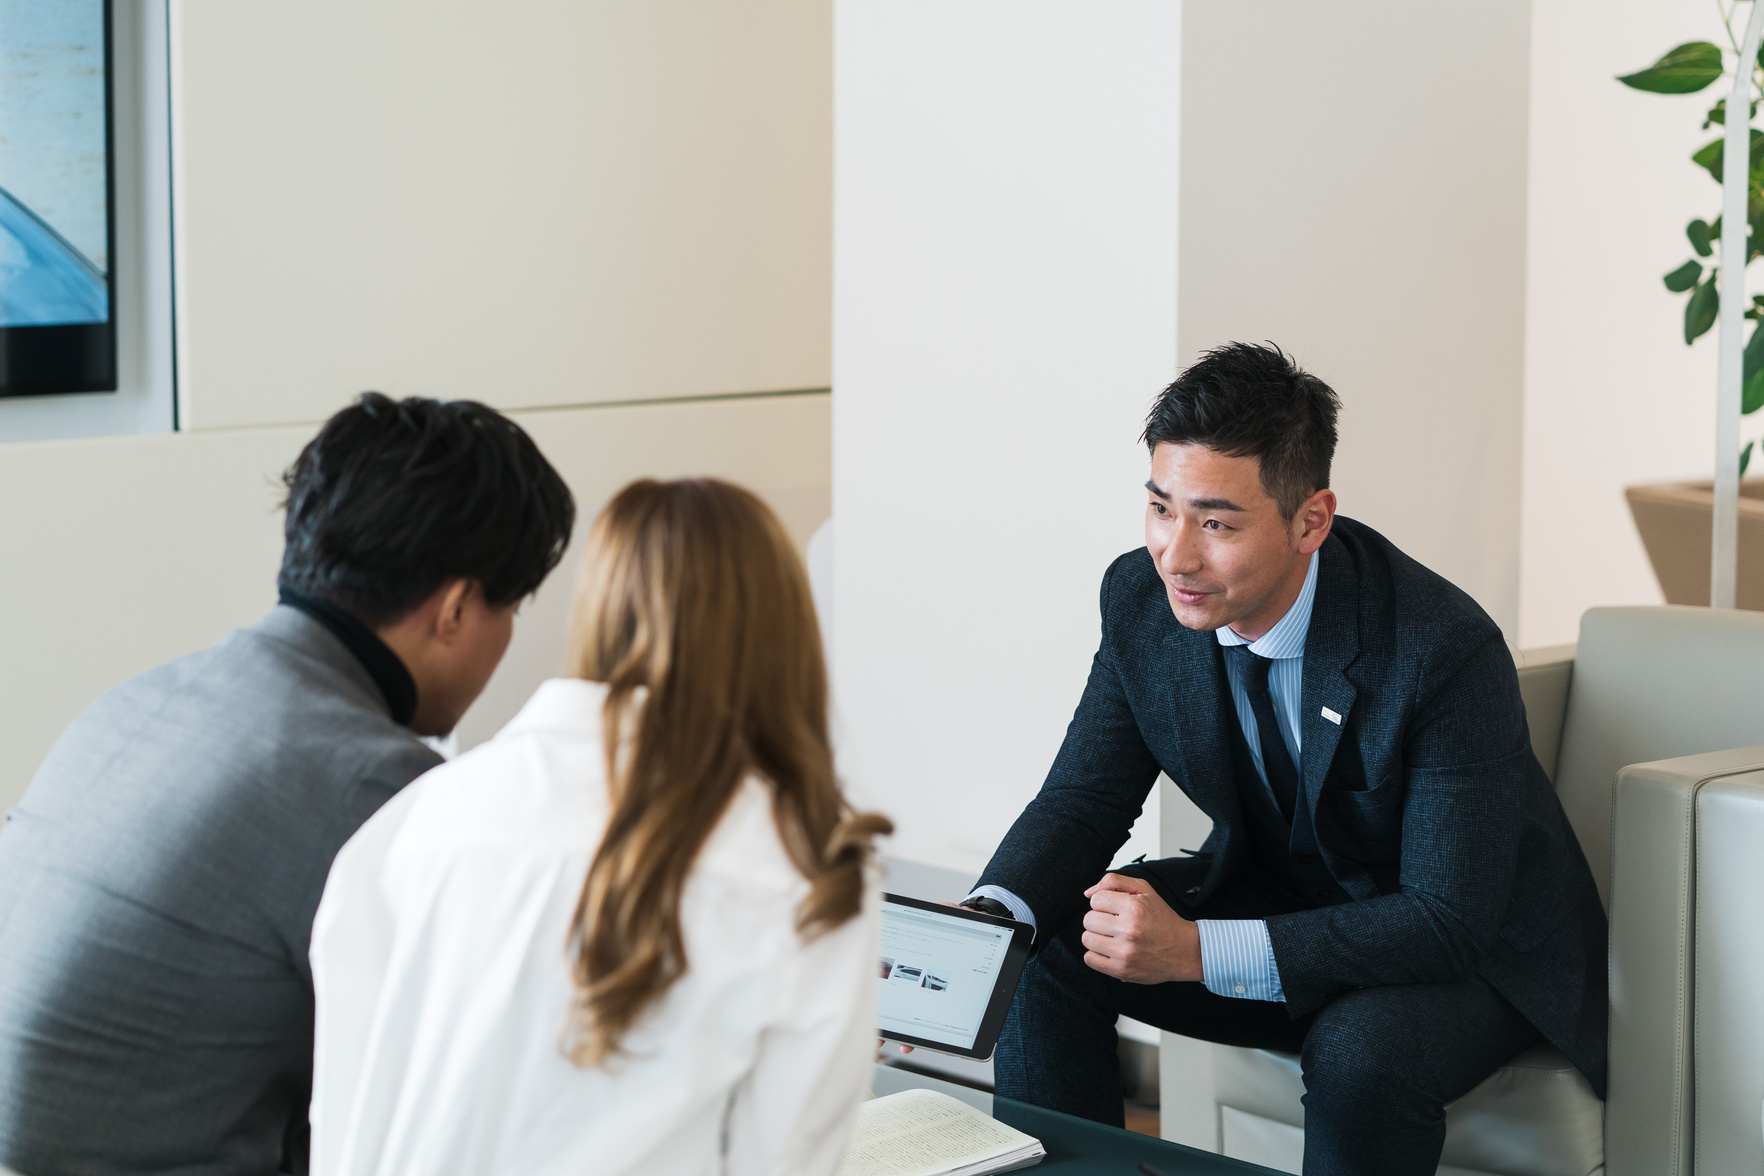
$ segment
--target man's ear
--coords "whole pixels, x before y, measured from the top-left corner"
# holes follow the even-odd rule
[[[449,581],[443,587],[440,603],[435,620],[435,635],[443,641],[453,641],[463,630],[466,623],[466,611],[473,598],[480,590],[478,584],[473,580],[462,578]]]
[[[1336,497],[1333,491],[1326,488],[1317,491],[1302,504],[1295,516],[1295,524],[1299,530],[1298,545],[1300,553],[1308,556],[1315,553],[1327,538],[1332,526],[1337,503]]]

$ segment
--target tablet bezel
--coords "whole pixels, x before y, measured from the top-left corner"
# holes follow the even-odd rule
[[[881,901],[1012,930],[1012,936],[973,1045],[965,1049],[943,1042],[891,1031],[878,1030],[878,1036],[886,1040],[981,1061],[989,1059],[995,1050],[1015,990],[1033,943],[1034,929],[1028,924],[961,907],[888,893],[884,893]]]

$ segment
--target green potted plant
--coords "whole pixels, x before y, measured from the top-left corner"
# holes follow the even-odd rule
[[[1625,497],[1668,603],[1704,605],[1709,602],[1710,522],[1714,501],[1711,481],[1628,487]],[[1616,79],[1628,87],[1648,93],[1680,95],[1702,92],[1730,75],[1729,62],[1739,68],[1739,38],[1733,23],[1735,4],[1722,9],[1728,48],[1703,40],[1675,46],[1651,66]],[[1685,295],[1682,336],[1688,346],[1715,326],[1719,307],[1717,250],[1725,227],[1720,216],[1692,219],[1685,228],[1692,256],[1662,277],[1668,291]],[[1738,605],[1743,608],[1764,609],[1764,477],[1741,482]],[[1754,295],[1744,317],[1754,324],[1744,350],[1741,402],[1742,419],[1758,413],[1764,403],[1764,298]],[[1764,255],[1764,130],[1751,129],[1747,190],[1746,263]],[[1695,150],[1689,159],[1714,180],[1717,207],[1723,174],[1723,134],[1728,114],[1726,97],[1709,107],[1701,128],[1723,128],[1714,139]],[[1742,478],[1758,442],[1746,440],[1739,458]],[[1764,60],[1744,63],[1756,81],[1764,77]],[[1755,100],[1747,113],[1749,124],[1759,111]]]

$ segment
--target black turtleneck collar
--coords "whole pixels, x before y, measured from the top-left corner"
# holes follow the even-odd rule
[[[343,643],[368,672],[383,694],[395,722],[407,727],[416,712],[417,688],[413,678],[398,656],[366,625],[333,604],[301,593],[283,584],[278,584],[280,602],[298,610],[322,624]]]

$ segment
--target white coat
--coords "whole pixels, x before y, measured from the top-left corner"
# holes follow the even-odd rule
[[[795,908],[809,887],[782,850],[764,782],[744,780],[693,867],[681,908],[689,968],[625,1039],[626,1056],[600,1068],[574,1066],[562,1047],[573,990],[566,952],[570,920],[609,812],[600,719],[605,687],[574,679],[547,681],[497,738],[414,781],[360,828],[335,859],[314,924],[310,956],[317,1003],[311,1170],[315,1176],[712,1174],[826,1176],[837,1169],[873,1059],[879,906],[872,878],[859,916],[805,945],[794,928]]]

